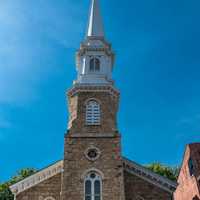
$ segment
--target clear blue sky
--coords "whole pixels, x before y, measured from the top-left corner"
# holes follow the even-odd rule
[[[116,53],[116,61],[114,73],[117,87],[121,90],[121,97],[118,121],[119,130],[122,134],[123,154],[129,158],[143,164],[154,162],[160,162],[171,165],[176,165],[180,164],[186,143],[200,141],[200,28],[199,24],[200,18],[200,0],[169,0],[165,1],[157,0],[101,0],[101,8],[103,15],[107,39],[111,42]],[[64,135],[67,125],[67,109],[65,93],[72,85],[72,81],[76,78],[75,65],[75,52],[84,37],[86,28],[89,5],[89,0],[7,0],[0,3],[0,132],[0,181],[6,180],[19,169],[25,167],[34,167],[40,169],[63,157],[63,147]]]

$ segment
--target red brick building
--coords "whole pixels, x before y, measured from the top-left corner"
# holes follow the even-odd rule
[[[200,198],[200,143],[195,143],[187,145],[184,156],[180,172],[178,179],[178,185],[176,190],[174,194],[174,200],[199,200]]]

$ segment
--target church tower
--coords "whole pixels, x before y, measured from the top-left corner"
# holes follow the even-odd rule
[[[112,77],[112,73],[114,62],[114,54],[110,45],[105,39],[103,25],[98,0],[92,0],[87,33],[85,38],[76,54],[76,60],[77,78],[74,82],[72,87],[68,92],[68,104],[70,116],[68,126],[68,131],[65,137],[64,158],[64,162],[61,195],[61,200],[124,200],[123,169],[121,154],[120,134],[117,129],[117,116],[119,96],[119,92],[115,87]]]
[[[55,163],[20,181],[10,186],[11,191],[15,196],[15,200],[126,200],[171,200],[173,193],[177,187],[176,183],[149,170],[145,167],[137,163],[121,156],[121,138],[117,126],[117,116],[119,99],[120,93],[115,87],[112,75],[115,57],[110,44],[106,41],[103,26],[98,0],[91,0],[91,6],[87,33],[85,38],[76,54],[76,61],[77,77],[73,84],[72,88],[67,92],[69,115],[68,130],[65,136],[64,151],[64,159]],[[191,161],[190,166],[192,171],[196,168]]]

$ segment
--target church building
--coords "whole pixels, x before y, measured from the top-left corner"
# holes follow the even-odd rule
[[[73,83],[71,88],[67,93],[69,114],[68,129],[64,139],[64,156],[62,160],[51,165],[39,171],[33,175],[9,187],[15,196],[15,200],[172,200],[174,192],[177,186],[176,182],[171,181],[147,169],[139,164],[124,157],[121,153],[121,135],[117,125],[117,115],[119,103],[120,93],[115,86],[112,74],[114,64],[115,56],[111,46],[105,38],[102,20],[98,0],[91,0],[91,6],[87,33],[76,55],[76,60],[77,78]]]

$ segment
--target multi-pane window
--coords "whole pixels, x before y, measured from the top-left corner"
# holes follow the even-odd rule
[[[101,193],[102,189],[101,187],[102,183],[101,176],[98,174],[94,172],[92,172],[88,174],[85,179],[85,200],[101,200]]]
[[[86,125],[100,125],[101,115],[100,117],[101,113],[100,110],[100,106],[98,102],[94,100],[91,100],[87,102],[86,107]]]
[[[97,58],[92,58],[90,61],[90,69],[89,67],[90,71],[91,72],[96,72],[100,71],[100,60]]]

